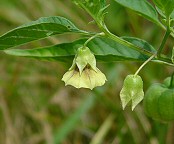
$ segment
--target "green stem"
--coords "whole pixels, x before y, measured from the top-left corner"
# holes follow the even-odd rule
[[[155,54],[153,54],[150,58],[145,61],[138,69],[134,75],[134,76],[138,75],[138,74],[143,67],[157,55]]]
[[[162,60],[151,60],[151,61],[156,63],[163,64],[165,65],[174,67],[174,64],[173,63]]]
[[[174,71],[171,77],[170,84],[169,88],[173,88],[174,86]]]
[[[141,53],[146,54],[144,55],[151,56],[153,53],[149,51],[147,51],[147,50],[137,46],[119,37],[113,34],[108,30],[106,26],[103,26],[99,25],[100,29],[105,33],[107,37],[117,42],[130,48],[140,52]]]
[[[165,45],[167,40],[170,35],[171,31],[170,30],[170,18],[169,17],[165,18],[167,19],[167,27],[164,37],[160,46],[157,51],[157,57],[160,58],[161,57],[161,53],[164,47],[164,45]]]
[[[160,58],[161,57],[161,53],[168,38],[170,34],[170,31],[168,29],[165,34],[162,42],[158,50],[157,51],[157,57]]]
[[[163,60],[167,60],[164,58],[160,58],[161,53],[168,38],[170,34],[170,20],[168,17],[167,22],[167,29],[161,44],[159,48],[160,49],[158,49],[156,54],[154,54],[141,65],[134,75],[136,76],[144,66],[156,56],[158,57],[156,58]]]
[[[123,45],[127,46],[127,47],[135,50],[145,55],[150,56],[154,55],[155,53],[149,51],[133,44],[113,34],[109,31],[104,23],[101,23],[96,20],[95,17],[93,17],[94,16],[84,7],[82,7],[86,10],[87,10],[88,13],[94,18],[98,26],[105,35],[107,37]],[[171,63],[171,59],[164,57],[158,57],[157,61],[155,62],[163,63],[167,65],[173,66],[172,61]],[[169,24],[168,28],[166,36],[165,35],[166,39],[165,37],[166,40],[163,40],[163,44],[161,46],[160,51],[162,51],[162,48],[165,46],[163,46],[168,37],[168,31],[170,31],[170,20],[168,23],[168,26]],[[89,41],[93,39],[93,37],[91,37]],[[157,52],[160,53],[162,52]],[[170,36],[170,33],[169,34]]]
[[[105,36],[123,45],[127,46],[127,47],[135,50],[143,54],[149,56],[153,56],[151,55],[157,54],[152,52],[151,52],[147,50],[137,46],[119,37],[113,34],[107,29],[106,25],[103,24],[102,26],[100,23],[97,23],[99,27],[105,34]],[[163,56],[163,57],[158,58],[158,59],[160,63],[165,62],[163,63],[171,66],[173,66],[173,65],[170,59],[167,58]]]
[[[159,144],[166,144],[166,140],[168,129],[168,124],[159,124],[159,129],[158,133],[159,131],[158,136]]]
[[[102,32],[100,33],[98,33],[89,38],[84,44],[85,47],[92,39],[93,39],[99,36],[101,36],[106,35]]]

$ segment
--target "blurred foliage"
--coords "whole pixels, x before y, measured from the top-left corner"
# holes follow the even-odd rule
[[[132,112],[129,107],[123,111],[120,104],[119,94],[125,75],[134,73],[141,63],[126,62],[118,63],[98,63],[99,66],[106,75],[108,79],[107,83],[102,88],[97,88],[93,91],[82,89],[79,90],[69,86],[65,87],[61,79],[63,75],[72,63],[67,63],[38,61],[33,59],[21,58],[6,55],[1,52],[0,55],[0,120],[0,144],[52,144],[56,143],[67,144],[127,144],[156,144],[161,143],[174,144],[174,123],[164,124],[158,123],[150,119],[145,115],[141,104]],[[0,35],[7,31],[31,20],[37,19],[40,17],[57,15],[66,17],[76,24],[81,29],[93,31],[99,31],[95,24],[89,23],[92,19],[89,15],[75,5],[69,0],[0,0]],[[122,7],[115,2],[110,0],[109,12],[106,17],[106,22],[109,29],[114,33],[120,36],[128,35],[138,37],[144,39],[150,43],[156,48],[158,48],[164,32],[157,26],[140,17],[131,11]],[[160,82],[166,77],[170,75],[173,71],[171,67],[153,63],[149,63],[140,73],[144,81],[144,91],[154,82]],[[30,46],[39,46],[71,41],[80,35],[67,35],[65,36],[56,36],[40,42],[34,42],[22,48],[30,48]],[[166,51],[170,51],[174,43],[170,38],[166,46]]]

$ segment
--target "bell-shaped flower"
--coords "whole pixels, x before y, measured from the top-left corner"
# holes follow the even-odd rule
[[[65,85],[71,85],[77,88],[87,88],[92,89],[95,87],[104,85],[106,78],[104,74],[96,67],[96,60],[94,55],[93,55],[88,47],[84,46],[79,48],[75,57],[73,61],[73,63],[69,70],[65,73],[62,79],[65,83]]]

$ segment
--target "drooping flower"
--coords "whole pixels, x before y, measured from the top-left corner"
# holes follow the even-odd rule
[[[96,67],[96,60],[94,55],[93,55],[88,47],[84,46],[79,48],[75,57],[73,61],[72,65],[69,70],[65,73],[62,79],[65,83],[65,85],[71,85],[77,88],[87,88],[92,89],[95,87],[104,85],[106,78],[104,74]]]

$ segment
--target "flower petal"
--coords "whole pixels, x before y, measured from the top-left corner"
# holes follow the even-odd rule
[[[91,68],[86,68],[83,70],[81,75],[80,76],[80,72],[74,69],[75,70],[70,70],[64,74],[63,78],[62,79],[65,83],[65,85],[71,85],[77,88],[88,88],[92,90],[94,87],[101,86],[105,83],[106,79],[105,75],[98,69],[97,68],[97,72],[90,67]]]
[[[104,85],[104,84],[106,80],[106,78],[104,74],[98,69],[96,70],[98,71],[96,71],[91,68],[87,68],[82,72],[83,80],[84,82],[85,80],[86,88],[87,88],[93,89],[95,87]],[[80,83],[82,83],[81,80]]]
[[[106,77],[97,67],[96,77],[95,88],[96,86],[100,86],[104,85],[105,81],[107,81]]]
[[[91,86],[91,81],[90,83],[91,79],[90,81],[90,76],[88,72],[89,71],[88,68],[85,68],[80,77],[80,87],[92,89]]]
[[[77,88],[79,88],[80,75],[78,71],[74,70],[69,70],[71,71],[66,72],[63,77],[62,80],[63,81],[65,82],[65,85],[71,85]]]

